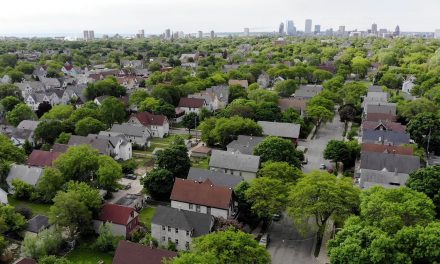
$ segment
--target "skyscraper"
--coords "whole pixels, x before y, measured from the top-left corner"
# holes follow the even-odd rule
[[[85,41],[88,41],[89,39],[89,31],[88,30],[84,30],[83,33],[83,37]]]
[[[338,34],[343,35],[345,35],[345,26],[339,26]]]
[[[165,38],[167,39],[171,39],[171,30],[170,29],[166,29],[165,32]]]
[[[440,39],[440,29],[436,29],[435,32],[434,36],[436,39]]]
[[[214,38],[215,37],[215,33],[214,30],[211,30],[210,35],[211,38]]]
[[[395,29],[394,34],[395,36],[399,36],[400,34],[400,28],[398,24]]]
[[[244,35],[248,37],[250,35],[250,31],[249,28],[244,28]]]
[[[291,36],[295,34],[296,33],[296,29],[294,25],[294,21],[292,20],[288,20],[287,23],[287,35]]]
[[[94,40],[94,30],[89,30],[89,38],[90,40]]]
[[[94,39],[94,31],[92,30],[84,30],[83,33],[83,37],[85,41],[89,41]]]
[[[311,34],[312,32],[312,20],[310,19],[306,19],[305,22],[305,33],[307,34]]]
[[[203,31],[198,31],[198,38],[203,38]]]
[[[280,23],[279,28],[279,33],[280,35],[284,35],[284,23],[282,23],[284,22]]]
[[[140,29],[136,35],[137,38],[145,38],[144,29],[141,29],[141,31]]]
[[[378,32],[378,28],[376,23],[373,23],[371,29],[371,33],[373,34],[377,34]]]
[[[316,34],[320,34],[321,30],[321,26],[319,25],[315,25],[314,29],[314,33]]]

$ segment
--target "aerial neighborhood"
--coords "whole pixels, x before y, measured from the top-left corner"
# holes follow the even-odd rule
[[[438,263],[440,256],[440,197],[440,42],[418,38],[393,37],[305,36],[295,37],[279,34],[256,37],[243,36],[217,37],[180,37],[167,31],[159,37],[126,39],[119,36],[95,39],[93,31],[84,31],[85,40],[69,41],[54,39],[0,39],[0,263],[73,263],[154,264],[211,263],[215,264],[328,263]]]

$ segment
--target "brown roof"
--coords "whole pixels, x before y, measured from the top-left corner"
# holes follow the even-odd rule
[[[190,203],[223,209],[229,209],[232,197],[232,190],[229,188],[218,186],[213,185],[211,181],[207,180],[202,183],[195,181],[177,178],[176,177],[170,199],[172,200]]]
[[[396,121],[396,116],[391,114],[379,113],[368,113],[366,119],[366,121],[374,121],[376,122],[382,120]]]
[[[204,146],[200,146],[193,148],[191,151],[191,152],[196,153],[210,154],[212,150],[211,148]]]
[[[52,151],[56,152],[65,153],[69,147],[70,146],[66,144],[62,144],[56,143],[52,146]]]
[[[136,243],[131,242],[122,240],[118,244],[112,264],[163,264],[163,259],[171,259],[177,256],[176,252],[155,248],[153,248]]]
[[[62,153],[60,152],[51,151],[33,150],[28,159],[26,163],[28,165],[40,167],[52,166],[53,165],[53,161],[57,159]]]
[[[101,209],[98,219],[104,222],[110,222],[115,224],[126,225],[130,222],[132,221],[130,220],[134,218],[139,215],[138,214],[133,208],[119,205],[115,204],[105,203]]]
[[[388,120],[384,120],[386,121],[364,121],[362,124],[362,129],[365,130],[377,130],[381,128],[379,127],[383,127],[385,130],[399,132],[406,132],[406,126],[396,122],[392,122]]]
[[[301,110],[305,110],[307,101],[306,100],[296,99],[294,98],[290,99],[288,98],[278,99],[278,106],[280,107],[281,111],[284,111],[290,108],[301,111]]]
[[[196,98],[180,98],[180,99],[178,107],[198,108],[202,108],[205,104],[205,100],[204,99]]]
[[[33,260],[35,259],[27,258],[23,258],[14,263],[17,264],[37,264],[37,261]]]
[[[249,87],[248,86],[248,81],[246,80],[229,80],[228,85],[230,86],[235,85],[239,85],[245,88]]]
[[[361,151],[363,152],[367,152],[388,153],[393,153],[403,155],[413,155],[414,151],[412,147],[398,146],[392,146],[379,144],[367,143],[363,143],[361,147]]]
[[[163,126],[164,124],[167,120],[166,116],[162,115],[155,115],[151,113],[147,112],[141,112],[134,114],[131,116],[137,118],[142,125],[147,126],[152,125]]]

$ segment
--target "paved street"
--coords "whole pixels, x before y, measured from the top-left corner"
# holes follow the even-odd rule
[[[320,164],[330,165],[330,161],[323,159],[323,152],[327,144],[330,140],[335,139],[342,140],[342,136],[344,125],[343,123],[339,121],[339,115],[337,111],[335,111],[335,116],[332,122],[327,124],[322,125],[318,131],[314,139],[310,141],[300,141],[299,145],[307,148],[308,149],[305,155],[308,159],[308,164],[304,165],[303,170],[306,173],[315,170],[319,169]]]
[[[282,220],[278,222],[273,222],[269,230],[271,240],[268,249],[272,257],[272,264],[315,264],[317,262],[313,255],[315,240],[314,234],[310,234],[303,237],[299,234],[289,218],[284,216]],[[319,169],[320,164],[330,165],[330,161],[323,159],[323,152],[328,142],[333,139],[342,139],[343,125],[339,120],[339,116],[336,110],[335,116],[332,122],[321,126],[313,140],[309,141],[300,141],[299,145],[308,148],[306,155],[308,159],[309,163],[302,168],[305,173]]]

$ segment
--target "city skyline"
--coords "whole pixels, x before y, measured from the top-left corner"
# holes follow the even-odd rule
[[[81,36],[84,28],[94,29],[96,35],[117,33],[124,34],[136,34],[139,28],[143,28],[146,35],[163,33],[166,28],[187,33],[196,33],[200,30],[204,32],[242,32],[243,28],[249,28],[250,32],[270,32],[277,31],[280,21],[293,20],[297,29],[305,29],[305,19],[310,19],[320,25],[322,30],[330,28],[336,29],[345,24],[346,30],[365,30],[371,28],[372,23],[376,23],[378,27],[393,30],[398,24],[403,32],[433,32],[440,27],[440,20],[435,11],[440,9],[440,1],[426,0],[423,5],[415,5],[407,1],[389,1],[385,2],[374,0],[366,2],[343,0],[330,3],[323,0],[308,1],[304,0],[286,1],[288,0],[260,1],[243,0],[239,1],[226,0],[221,3],[214,1],[190,0],[183,1],[175,0],[151,0],[147,1],[127,0],[122,5],[120,1],[114,0],[102,1],[92,1],[79,0],[67,8],[59,8],[56,1],[52,0],[26,1],[7,2],[3,4],[3,10],[20,10],[20,12],[4,12],[0,18],[0,35],[33,35],[64,34]],[[248,10],[244,14],[241,10]],[[279,10],[280,5],[284,7]]]

